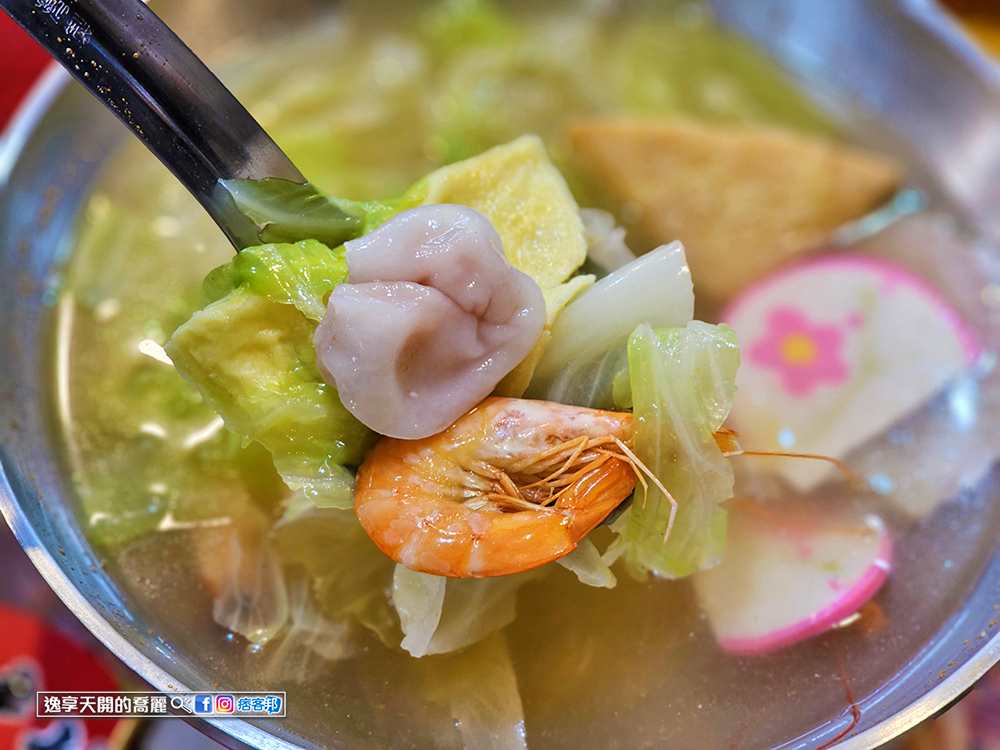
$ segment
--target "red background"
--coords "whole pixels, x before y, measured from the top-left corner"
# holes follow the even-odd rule
[[[46,53],[4,13],[0,11],[0,127],[5,123],[32,84],[36,76],[48,63],[50,59]]]

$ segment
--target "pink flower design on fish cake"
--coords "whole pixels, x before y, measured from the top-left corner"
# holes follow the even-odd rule
[[[766,333],[750,345],[748,353],[751,362],[765,368],[775,370],[781,378],[785,390],[791,395],[799,397],[807,396],[822,383],[839,384],[848,378],[849,370],[842,357],[844,338],[843,332],[835,325],[812,324],[801,312],[791,307],[776,307],[769,312]]]

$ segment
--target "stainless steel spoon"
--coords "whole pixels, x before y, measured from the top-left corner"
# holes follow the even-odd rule
[[[290,241],[312,237],[336,246],[356,234],[364,216],[361,204],[329,197],[311,185],[243,106],[191,50],[140,0],[0,0],[0,6],[140,139],[199,201],[238,250],[267,241]]]

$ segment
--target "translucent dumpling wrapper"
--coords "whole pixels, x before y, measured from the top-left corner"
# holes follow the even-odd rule
[[[482,400],[532,350],[545,325],[545,302],[538,284],[507,261],[499,235],[486,218],[470,208],[452,205],[435,205],[406,210],[373,232],[347,244],[348,283],[337,286],[330,295],[327,311],[314,337],[319,368],[325,379],[337,388],[341,401],[354,416],[377,433],[413,440],[439,432]]]

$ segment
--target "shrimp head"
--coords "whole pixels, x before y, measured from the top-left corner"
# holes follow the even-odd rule
[[[481,577],[503,575],[531,569],[567,554],[630,494],[641,477],[637,461],[628,446],[632,433],[632,415],[540,401],[490,397],[439,434],[419,440],[380,439],[357,472],[355,512],[366,532],[384,553],[412,570],[450,577]]]

